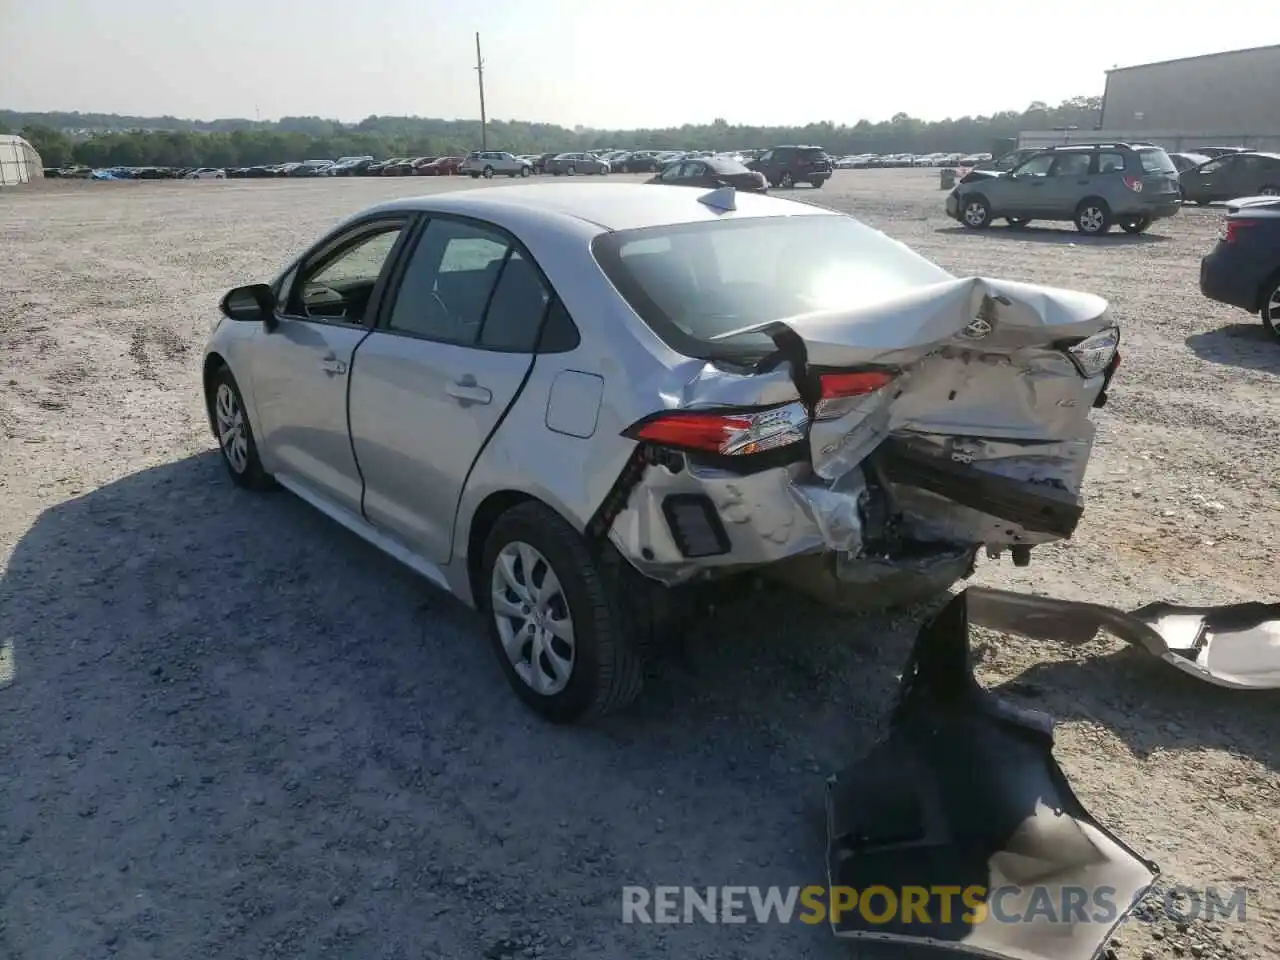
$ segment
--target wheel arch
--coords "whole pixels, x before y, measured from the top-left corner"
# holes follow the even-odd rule
[[[491,492],[480,502],[472,513],[465,538],[466,553],[464,558],[466,581],[471,593],[472,605],[479,610],[486,609],[487,591],[483,589],[483,562],[484,544],[498,518],[513,508],[523,503],[534,502],[547,507],[576,528],[576,524],[564,512],[548,501],[525,491],[513,489],[502,489]]]
[[[1255,293],[1254,313],[1260,313],[1266,305],[1267,300],[1267,296],[1277,284],[1280,284],[1280,267],[1278,267],[1267,276],[1266,275],[1259,285]]]
[[[202,382],[205,410],[210,429],[216,436],[216,429],[213,411],[213,401],[211,390],[213,379],[220,370],[229,366],[225,358],[216,351],[210,351],[204,358],[202,373]]]

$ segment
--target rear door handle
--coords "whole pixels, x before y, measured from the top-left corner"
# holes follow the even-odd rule
[[[451,383],[446,386],[446,393],[465,407],[474,404],[489,404],[492,400],[492,394],[490,390],[478,385],[474,377],[468,375],[457,381]]]
[[[322,359],[321,364],[322,369],[328,376],[341,376],[346,374],[348,368],[346,363],[338,358],[332,353]]]

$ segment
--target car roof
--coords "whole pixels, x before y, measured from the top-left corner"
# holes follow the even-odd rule
[[[507,221],[537,218],[574,220],[591,224],[608,232],[722,219],[782,216],[841,215],[834,211],[805,202],[746,192],[735,193],[736,210],[720,212],[699,201],[706,193],[684,186],[620,183],[543,183],[467,189],[396,200],[378,206],[365,213],[411,210],[469,215],[502,225]]]

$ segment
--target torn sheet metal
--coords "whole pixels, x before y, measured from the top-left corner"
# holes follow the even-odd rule
[[[1159,868],[1140,857],[1085,810],[1053,756],[1052,722],[1047,716],[1008,705],[977,684],[970,659],[966,593],[959,594],[920,631],[904,674],[888,737],[862,759],[829,780],[827,797],[829,886],[864,893],[873,887],[893,891],[900,908],[886,919],[882,894],[865,910],[853,909],[831,916],[832,930],[840,937],[939,947],[1010,960],[1091,960],[1099,954],[1116,928],[1153,884]],[[910,890],[923,910],[905,909]]]
[[[989,628],[1033,638],[1072,643],[1088,642],[1101,628],[1190,675],[1219,686],[1237,689],[1280,689],[1280,604],[1248,603],[1203,607],[1181,606],[1157,601],[1128,613],[1106,605],[1057,599],[973,586],[967,590],[971,621]]]
[[[818,552],[837,554],[831,570],[845,585],[873,586],[920,566],[920,559],[893,554],[899,543],[932,545],[933,552],[957,554],[927,562],[935,572],[951,567],[964,551],[1029,547],[1071,536],[1081,515],[1080,490],[1095,436],[1089,413],[1107,378],[1083,376],[1062,346],[1112,327],[1106,301],[1089,294],[971,277],[927,286],[852,309],[812,313],[723,335],[717,341],[767,332],[779,349],[761,363],[689,360],[674,367],[680,388],[662,390],[664,408],[685,411],[778,407],[803,420],[808,450],[796,449],[796,464],[746,475],[701,466],[680,454],[683,464],[648,468],[609,531],[614,543],[643,573],[667,583],[681,583],[720,570],[765,564]],[[662,507],[670,496],[692,496],[706,494],[723,515],[731,549],[713,556],[687,558],[667,529]],[[825,401],[817,397],[819,372],[856,369],[866,365],[895,372],[888,386],[862,394]],[[866,530],[867,506],[894,517],[894,536],[888,543]]]

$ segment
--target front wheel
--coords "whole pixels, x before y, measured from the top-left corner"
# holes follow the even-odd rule
[[[622,612],[622,600],[613,579],[604,575],[582,537],[555,512],[539,502],[525,502],[500,515],[486,539],[483,556],[480,604],[488,616],[490,637],[507,681],[525,704],[551,722],[566,723],[615,711],[630,703],[642,689],[642,662],[632,627]]]
[[[1123,230],[1127,233],[1135,235],[1144,233],[1151,225],[1152,221],[1149,217],[1142,217],[1135,219],[1126,221],[1121,224]]]
[[[487,166],[483,168],[482,174],[485,179],[492,179],[494,175],[494,170],[491,166]]]
[[[982,195],[974,195],[965,198],[964,201],[962,221],[965,226],[971,229],[984,229],[989,226],[992,219],[992,213],[988,201]]]
[[[525,179],[531,175],[531,167],[523,166],[520,171],[520,176]]]
[[[779,185],[783,188],[787,188],[788,189],[794,187],[794,180],[792,175],[789,171],[783,173],[779,181]]]
[[[236,380],[228,367],[222,365],[209,381],[207,398],[215,433],[223,460],[235,484],[245,489],[262,490],[274,488],[275,482],[262,466],[246,407]]]
[[[1264,326],[1273,337],[1280,341],[1280,278],[1276,278],[1270,283],[1269,288],[1264,295],[1260,315]]]
[[[575,167],[577,166],[571,165],[566,168],[566,174],[569,176],[575,176],[577,172]]]
[[[825,182],[823,179],[815,179],[810,181],[811,185],[814,189],[821,189]]]

